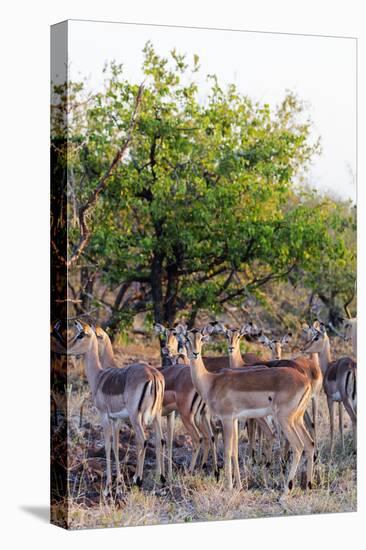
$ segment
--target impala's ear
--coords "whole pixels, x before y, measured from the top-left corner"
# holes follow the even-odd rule
[[[178,324],[175,326],[175,330],[178,335],[185,335],[187,332],[187,326],[184,324]]]
[[[77,319],[76,321],[75,319],[75,324],[79,331],[82,332],[84,331],[85,327],[86,326],[83,326],[81,322]]]
[[[312,326],[314,329],[319,331],[321,326],[320,322],[317,320],[315,321],[314,321]]]
[[[289,334],[284,335],[281,340],[281,343],[282,345],[288,343],[290,340],[292,336],[292,333],[290,332],[287,333]]]
[[[323,334],[327,333],[326,332],[326,328],[325,324],[321,322],[320,324],[319,322],[319,326],[318,330]]]
[[[302,330],[304,331],[308,331],[310,328],[308,324],[304,322],[303,324],[302,322]]]
[[[166,334],[167,330],[162,324],[156,323],[154,326],[154,330],[156,333],[157,334]]]
[[[243,336],[249,334],[253,334],[253,325],[248,323],[249,324],[244,324],[240,329],[240,335]]]
[[[225,334],[227,333],[227,329],[223,323],[219,322],[215,324],[214,329],[214,330],[216,333]]]
[[[214,332],[208,332],[203,329],[201,333],[202,337],[201,339],[202,343],[208,342],[211,338],[211,334]]]
[[[257,325],[251,321],[248,323],[248,327],[249,325],[251,335],[255,336],[259,336],[261,335],[263,331]]]
[[[271,343],[267,336],[266,336],[262,334],[258,339],[258,342],[261,343],[266,346],[270,347]]]
[[[204,326],[201,332],[201,333],[203,337],[208,336],[215,332],[217,332],[216,331],[215,327],[211,324],[207,324],[209,325]]]

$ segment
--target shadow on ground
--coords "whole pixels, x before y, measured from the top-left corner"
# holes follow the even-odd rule
[[[25,512],[37,518],[43,522],[49,523],[50,521],[50,513],[49,506],[33,506],[29,505],[31,506],[20,506],[20,509]]]

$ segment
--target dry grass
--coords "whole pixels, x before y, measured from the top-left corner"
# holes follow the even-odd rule
[[[278,448],[274,450],[272,465],[267,469],[262,463],[254,463],[248,458],[246,432],[242,431],[239,444],[242,481],[243,489],[226,492],[222,480],[217,483],[211,475],[210,461],[206,472],[197,471],[193,476],[187,473],[192,448],[180,421],[177,422],[174,449],[174,479],[164,487],[154,481],[155,455],[153,441],[149,440],[146,457],[146,474],[142,490],[130,486],[135,466],[136,453],[133,434],[127,425],[121,430],[120,451],[121,466],[126,485],[123,491],[111,498],[104,498],[101,492],[105,477],[105,456],[101,430],[96,409],[91,402],[87,386],[74,383],[67,395],[68,427],[68,471],[69,499],[52,505],[52,520],[56,524],[73,529],[156,524],[289,515],[346,512],[356,511],[356,458],[352,451],[351,423],[345,413],[345,451],[340,450],[338,434],[333,459],[329,458],[329,433],[328,414],[325,397],[322,397],[320,411],[319,452],[314,475],[314,489],[305,492],[301,487],[304,469],[304,464],[300,465],[296,486],[290,497],[282,504],[278,500],[285,475],[280,464]],[[146,347],[143,358],[139,353],[139,345],[124,350],[120,357],[136,360],[146,358]],[[79,409],[85,398],[83,426],[79,428]],[[222,466],[222,444],[220,439],[219,452],[219,462]],[[79,368],[74,368],[70,378],[79,376]],[[60,400],[61,415],[67,404]],[[158,359],[152,352],[153,360]]]

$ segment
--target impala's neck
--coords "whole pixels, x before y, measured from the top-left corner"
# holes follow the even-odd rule
[[[319,362],[321,370],[324,376],[325,373],[328,366],[331,361],[330,343],[329,339],[327,335],[325,335],[324,338],[323,347],[321,351],[318,355],[319,357]]]
[[[196,358],[190,356],[191,375],[193,383],[199,393],[206,402],[208,394],[211,385],[211,381],[213,376],[212,373],[208,372],[204,365],[201,354]]]
[[[190,365],[190,361],[188,355],[185,353],[179,353],[180,358],[181,357],[184,364],[189,366]]]
[[[103,368],[113,367],[116,366],[116,365],[113,348],[109,338],[105,338],[105,344],[103,354],[100,358],[100,361]]]
[[[234,347],[234,348],[233,352],[229,354],[229,358],[230,368],[239,368],[244,366],[244,362],[241,354],[240,347],[240,343],[238,346]]]
[[[91,345],[89,349],[85,354],[85,365],[86,375],[92,392],[94,395],[97,385],[99,373],[102,371],[102,366],[99,359],[97,338],[95,336],[91,336],[92,340]]]
[[[186,350],[183,345],[182,347],[178,349],[176,355],[178,355],[181,359],[182,357],[183,362],[185,365],[189,365],[190,363],[190,361]]]
[[[313,352],[309,354],[309,357],[314,366],[317,370],[322,370],[320,366],[319,352]]]

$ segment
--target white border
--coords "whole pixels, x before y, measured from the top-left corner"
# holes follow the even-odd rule
[[[49,424],[48,409],[48,290],[49,286],[48,241],[49,161],[48,152],[49,54],[49,25],[70,18],[125,21],[313,34],[320,34],[359,37],[359,151],[365,151],[365,101],[365,30],[362,26],[362,2],[354,0],[343,1],[317,0],[267,0],[186,1],[141,0],[134,2],[103,0],[49,2],[12,0],[1,4],[2,27],[0,35],[2,58],[1,108],[1,136],[2,146],[0,212],[1,230],[1,343],[2,357],[0,369],[1,406],[3,425],[1,432],[1,512],[2,538],[7,538],[11,547],[30,545],[39,548],[77,548],[87,545],[90,549],[113,544],[128,547],[172,544],[176,550],[181,548],[207,546],[218,548],[232,544],[242,547],[279,548],[331,547],[335,549],[354,546],[362,528],[361,515],[365,508],[365,477],[359,467],[359,512],[355,514],[264,519],[187,525],[87,531],[68,533],[49,525],[25,510],[26,506],[48,506],[48,428]],[[361,210],[359,233],[359,281],[365,280],[362,216]],[[365,160],[359,154],[359,206],[364,211],[365,203],[362,183],[365,179]],[[359,282],[360,333],[364,333],[364,290]],[[362,423],[359,429],[359,463],[362,464],[364,445]],[[359,361],[362,383],[362,337]]]

